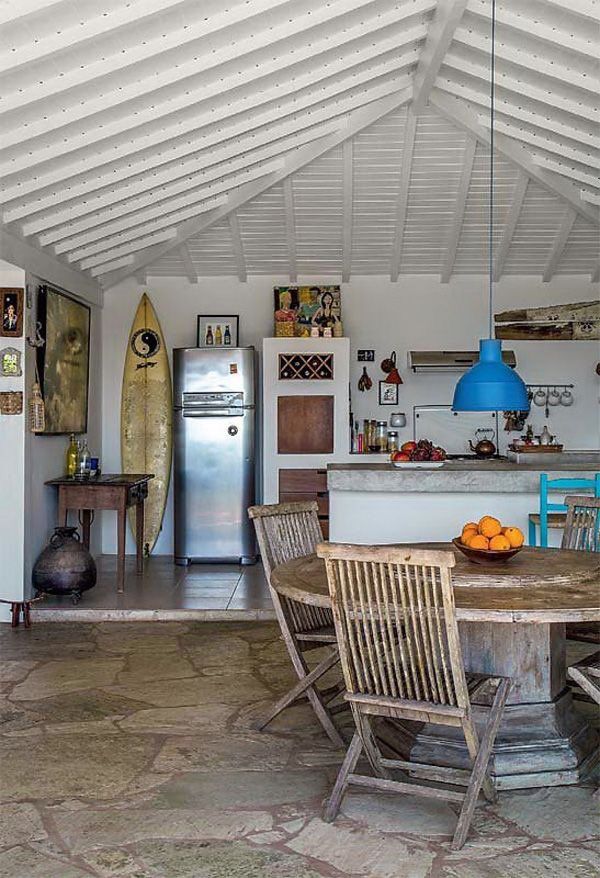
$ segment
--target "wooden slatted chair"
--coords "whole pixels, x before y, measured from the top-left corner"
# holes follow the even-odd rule
[[[271,585],[271,574],[274,567],[289,560],[314,553],[323,536],[318,517],[317,502],[298,502],[293,503],[253,506],[247,512],[254,523],[261,556],[273,603],[285,645],[299,680],[295,686],[275,703],[267,715],[257,723],[257,728],[262,729],[287,707],[303,697],[307,697],[318,719],[332,742],[339,747],[344,747],[344,742],[333,721],[328,705],[343,689],[343,684],[328,693],[322,693],[317,687],[317,681],[340,661],[331,610],[312,607],[279,595]],[[304,655],[307,650],[330,645],[329,654],[310,671]]]
[[[565,497],[565,503],[567,515],[560,548],[582,551],[600,552],[600,498],[574,495]],[[600,643],[600,625],[596,623],[569,623],[566,627],[566,632],[569,639],[595,643]]]
[[[464,844],[481,787],[489,800],[495,800],[495,789],[487,767],[512,681],[507,678],[465,674],[455,613],[451,573],[454,563],[454,553],[403,548],[320,544],[316,554],[325,559],[339,649],[348,699],[357,728],[324,811],[324,820],[334,821],[348,785],[440,798],[463,804],[451,846],[457,851]],[[383,758],[371,726],[375,717],[383,717],[461,727],[472,763],[471,771]],[[481,742],[472,717],[470,696],[484,687],[495,693]],[[467,786],[466,792],[392,779],[389,769],[415,769],[418,764],[419,775],[446,784]],[[363,750],[375,777],[353,773]],[[397,636],[399,619],[403,624],[404,638]]]
[[[567,674],[596,704],[600,705],[600,650],[568,668]],[[593,793],[596,799],[600,798],[600,787]]]

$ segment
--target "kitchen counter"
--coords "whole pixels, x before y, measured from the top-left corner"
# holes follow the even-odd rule
[[[547,462],[519,463],[507,460],[483,460],[471,459],[446,461],[442,467],[429,469],[395,468],[388,462],[365,461],[361,462],[330,464],[327,471],[330,513],[330,538],[335,541],[369,544],[420,541],[447,541],[456,536],[466,521],[477,520],[485,514],[495,515],[505,524],[518,526],[527,534],[528,514],[539,509],[539,473],[546,472],[552,478],[592,479],[600,469],[600,452],[565,452],[560,457],[552,455]],[[560,539],[560,531],[553,531],[551,544],[557,545]]]
[[[332,464],[328,466],[328,487],[330,491],[348,491],[420,493],[453,493],[476,492],[513,493],[517,492],[536,493],[538,489],[540,472],[547,472],[551,478],[591,478],[593,473],[600,472],[600,452],[566,452],[559,456],[551,455],[547,461],[532,463],[518,463],[507,460],[480,460],[474,459],[446,461],[441,468],[419,469],[394,467],[388,462],[359,462],[347,464]]]

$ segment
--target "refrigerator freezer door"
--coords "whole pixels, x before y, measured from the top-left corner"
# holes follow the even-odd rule
[[[251,406],[255,404],[255,350],[251,347],[243,348],[190,348],[174,349],[173,355],[174,401],[175,409],[184,405],[184,394],[189,398],[194,395],[233,393],[243,393],[243,406]]]
[[[175,559],[177,563],[214,560],[253,563],[256,558],[256,549],[253,529],[246,510],[254,502],[254,411],[235,412],[232,416],[210,415],[206,410],[196,413],[179,411],[174,412],[175,448],[176,463],[174,480],[175,496]]]

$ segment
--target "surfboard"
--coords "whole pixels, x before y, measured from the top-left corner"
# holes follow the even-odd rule
[[[158,319],[148,296],[144,293],[137,309],[128,338],[124,367],[121,406],[121,448],[122,472],[131,474],[152,473],[154,477],[148,484],[148,495],[145,505],[144,528],[144,547],[146,555],[152,551],[161,529],[170,481],[172,450],[172,391],[169,361],[164,339]],[[130,509],[129,524],[135,536],[135,513]]]

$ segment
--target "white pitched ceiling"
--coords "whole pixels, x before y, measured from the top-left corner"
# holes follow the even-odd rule
[[[176,275],[195,281],[205,275],[302,274],[334,275],[436,273],[446,282],[452,274],[486,271],[489,110],[489,0],[172,0],[0,0],[3,43],[0,52],[1,188],[3,224],[12,233],[109,286],[128,275]],[[498,0],[495,273],[539,274],[547,281],[556,273],[595,273],[598,262],[599,151],[598,146],[598,0]]]

